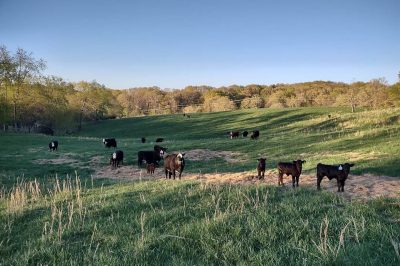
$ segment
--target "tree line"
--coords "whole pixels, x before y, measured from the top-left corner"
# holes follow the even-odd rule
[[[13,53],[3,45],[0,48],[0,124],[3,130],[23,130],[30,131],[36,127],[43,126],[65,133],[80,130],[84,121],[89,121],[147,115],[225,111],[252,108],[276,108],[322,106],[350,106],[354,112],[359,108],[371,108],[375,109],[400,106],[400,82],[390,85],[382,78],[372,80],[368,82],[354,82],[350,84],[340,82],[318,81],[290,84],[284,84],[260,85],[254,84],[243,86],[234,85],[226,87],[196,86],[188,86],[182,89],[168,89],[164,90],[158,87],[142,87],[123,90],[111,89],[95,81],[67,82],[59,77],[42,75],[46,65],[44,60],[35,58],[33,54],[20,48]]]

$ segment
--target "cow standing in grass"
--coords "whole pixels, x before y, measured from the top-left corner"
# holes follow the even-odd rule
[[[105,138],[104,140],[103,138],[103,143],[105,147],[109,148],[112,147],[116,148],[117,147],[117,143],[115,138]]]
[[[117,150],[111,154],[110,161],[110,165],[112,165],[112,167],[117,168],[119,165],[119,163],[123,164],[123,160],[124,156],[123,151],[119,150]]]
[[[252,133],[251,137],[250,135],[251,139],[258,139],[258,138],[260,134],[259,130],[254,130]]]
[[[266,166],[266,158],[259,158],[258,161],[257,169],[258,175],[258,179],[264,179],[265,172]]]
[[[338,165],[327,165],[319,163],[317,166],[317,189],[320,190],[320,185],[323,178],[323,177],[327,176],[329,180],[333,179],[337,179],[338,192],[344,192],[344,185],[350,171],[350,168],[354,166],[355,165],[351,163],[347,163]]]
[[[139,151],[138,154],[138,167],[141,167],[143,161],[146,161],[146,163],[154,163],[156,166],[162,158],[167,149],[158,145],[155,145],[153,151]]]
[[[229,136],[232,140],[234,138],[238,138],[240,134],[240,132],[238,131],[231,131],[229,132],[228,133]]]
[[[155,170],[155,165],[154,163],[150,163],[149,165],[148,163],[146,169],[147,167],[147,173],[150,174],[154,174]]]
[[[184,157],[185,153],[179,153],[177,154],[171,154],[166,156],[164,160],[165,179],[166,178],[172,179],[171,178],[171,174],[172,176],[175,181],[176,173],[174,172],[178,171],[179,173],[179,179],[181,179],[181,176],[184,169],[185,163]]]
[[[299,182],[299,176],[301,175],[302,169],[302,164],[306,162],[307,161],[300,160],[296,160],[298,161],[293,161],[292,163],[286,162],[279,162],[277,166],[278,172],[278,185],[284,185],[283,180],[283,175],[286,174],[287,176],[291,175],[292,179],[293,187],[297,186],[298,188]]]
[[[54,140],[49,143],[49,147],[50,151],[53,151],[58,150],[58,141],[56,140]]]

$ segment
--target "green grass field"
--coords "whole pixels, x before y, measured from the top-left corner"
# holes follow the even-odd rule
[[[123,180],[91,179],[95,169],[91,158],[98,157],[100,165],[106,165],[111,151],[104,148],[100,140],[105,137],[115,137],[126,156],[125,163],[135,165],[137,150],[151,149],[156,138],[163,137],[167,140],[161,144],[171,151],[186,151],[201,149],[237,152],[237,161],[228,161],[218,158],[204,162],[187,159],[185,172],[237,172],[255,169],[257,157],[267,157],[267,168],[273,169],[278,161],[301,158],[306,160],[305,171],[312,174],[318,162],[331,163],[353,162],[357,165],[352,172],[356,174],[368,173],[399,177],[400,133],[400,109],[358,112],[353,114],[346,109],[330,108],[301,108],[297,109],[264,109],[192,115],[190,119],[178,115],[156,116],[105,121],[85,125],[79,135],[50,137],[41,135],[0,134],[0,144],[3,149],[0,158],[0,265],[53,264],[251,264],[272,265],[305,264],[400,265],[400,199],[378,199],[365,202],[349,201],[336,194],[305,187],[294,189],[263,185],[248,186],[208,184],[201,181],[174,181],[160,180],[127,182]],[[231,130],[247,130],[260,129],[261,135],[257,141],[244,138],[229,140],[226,133]],[[60,142],[59,152],[49,152],[47,145],[53,137]],[[140,143],[140,137],[146,137],[147,143]]]

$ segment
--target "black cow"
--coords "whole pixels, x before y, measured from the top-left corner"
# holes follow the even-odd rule
[[[49,147],[50,151],[53,151],[58,150],[58,141],[56,140],[54,140],[49,143]]]
[[[164,140],[164,138],[157,138],[155,142],[163,142]]]
[[[298,188],[299,178],[300,174],[301,176],[302,168],[302,164],[306,162],[307,161],[300,160],[296,160],[298,161],[293,161],[292,163],[286,162],[279,162],[277,166],[278,172],[278,185],[284,185],[283,182],[283,176],[285,173],[288,177],[291,174],[292,178],[293,187],[295,187],[295,183],[296,184]]]
[[[242,133],[243,137],[247,137],[248,135],[248,131],[245,131]]]
[[[145,143],[146,141],[146,140],[143,136],[141,139],[141,143]]]
[[[239,131],[231,131],[227,133],[229,134],[229,136],[231,139],[239,137],[240,133]]]
[[[110,161],[110,165],[115,168],[119,166],[119,163],[123,164],[123,160],[124,156],[123,151],[119,150],[117,150],[111,154]]]
[[[181,176],[184,169],[185,163],[184,157],[185,153],[178,153],[180,154],[175,154],[167,155],[164,160],[165,179],[166,178],[167,178],[171,179],[172,174],[174,181],[176,176],[175,170],[179,172],[179,179],[181,179]]]
[[[333,179],[333,178],[337,179],[338,192],[344,192],[344,185],[350,171],[350,168],[354,166],[354,164],[348,163],[337,165],[327,165],[319,163],[317,166],[317,189],[320,190],[320,185],[323,178],[323,177],[327,176],[329,180]]]
[[[266,158],[259,158],[258,161],[257,169],[258,173],[258,178],[260,179],[264,179],[265,172],[266,166]]]
[[[155,145],[153,151],[139,151],[138,154],[138,167],[140,167],[142,166],[142,162],[144,161],[148,164],[154,163],[155,165],[159,165],[159,162],[162,158],[167,149],[158,145]]]
[[[104,139],[103,140],[103,144],[106,145],[104,146],[108,148],[112,147],[116,148],[117,147],[117,143],[115,138],[106,138]]]
[[[258,138],[260,134],[259,130],[255,130],[252,132],[251,139],[257,139]]]

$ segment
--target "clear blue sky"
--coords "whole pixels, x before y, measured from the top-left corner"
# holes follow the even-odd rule
[[[99,1],[75,0],[0,0],[0,42],[13,51],[18,47],[33,52],[35,57],[46,59],[48,67],[45,73],[64,77],[67,81],[95,80],[112,88],[126,88],[140,86],[159,86],[163,88],[181,88],[187,85],[210,85],[214,86],[231,85],[286,83],[319,80],[328,80],[349,82],[384,77],[391,83],[396,82],[400,66],[400,0],[315,0],[311,1],[291,0],[270,1],[246,0],[161,0],[121,1],[103,0]]]

